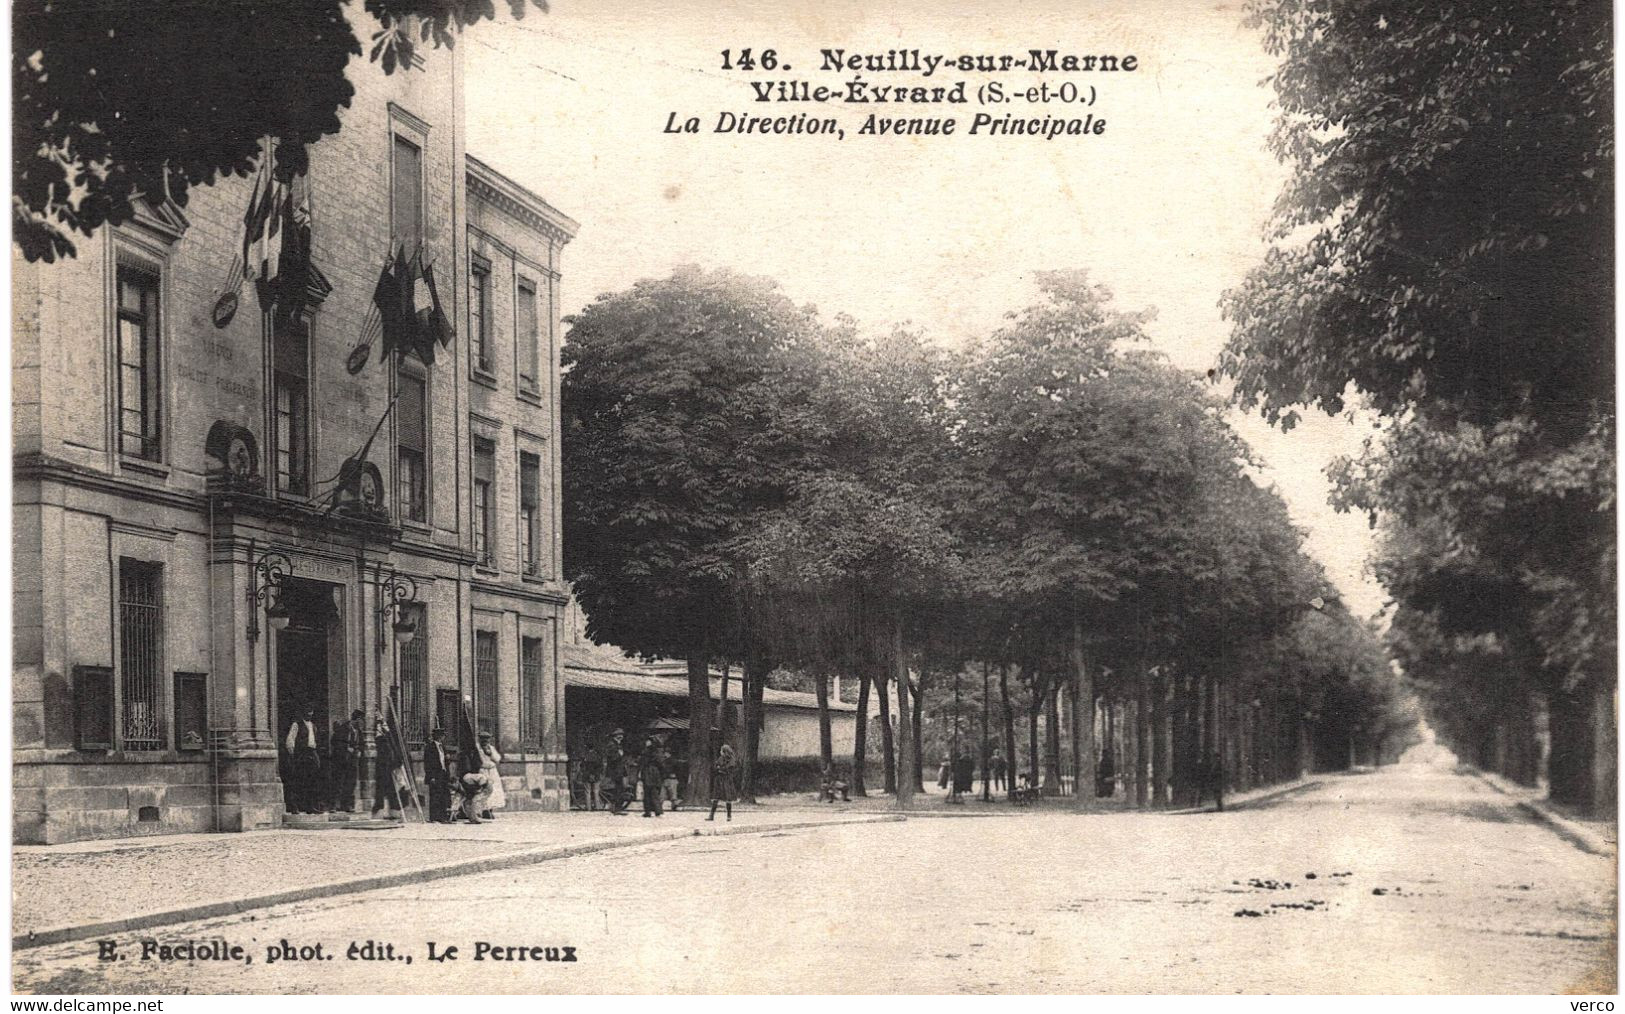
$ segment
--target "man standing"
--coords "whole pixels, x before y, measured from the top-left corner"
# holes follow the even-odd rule
[[[626,788],[627,762],[622,745],[625,732],[618,728],[613,731],[605,751],[605,774],[609,787],[610,797],[608,801],[610,805],[609,812],[613,815],[625,815],[628,800]]]
[[[999,791],[1006,791],[1006,763],[999,748],[995,748],[990,764],[994,788]]]
[[[294,811],[301,813],[318,813],[318,798],[321,767],[312,709],[304,708],[299,719],[291,724],[284,744],[289,757],[289,768],[291,776]]]
[[[604,770],[604,765],[597,746],[590,746],[581,762],[580,772],[584,785],[588,811],[596,811],[599,807],[601,786]]]
[[[435,727],[430,734],[430,741],[425,745],[424,754],[425,779],[428,789],[430,822],[446,824],[453,823],[450,813],[450,776],[443,742],[444,730]]]
[[[642,789],[643,817],[659,816],[663,814],[661,796],[664,779],[664,771],[661,761],[659,748],[652,738],[645,741],[639,762],[639,777]]]
[[[358,709],[352,712],[349,720],[336,726],[331,742],[330,749],[333,765],[332,775],[334,796],[333,809],[348,813],[354,811],[356,789],[359,777],[359,766],[364,736],[362,722],[365,714]]]

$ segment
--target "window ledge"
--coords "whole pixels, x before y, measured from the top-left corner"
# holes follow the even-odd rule
[[[167,479],[171,472],[170,466],[161,462],[157,462],[121,454],[120,461],[121,470],[161,479]]]
[[[516,390],[516,395],[517,399],[537,407],[541,407],[543,403],[542,393],[537,389],[521,387]]]
[[[494,390],[498,388],[498,380],[494,374],[487,372],[476,366],[471,369],[470,374],[471,380]]]
[[[484,577],[497,578],[501,578],[501,572],[488,564],[480,563],[476,563],[473,569],[476,574]]]
[[[404,531],[419,535],[428,536],[432,534],[432,525],[427,521],[412,520],[407,518],[400,518],[400,526]]]

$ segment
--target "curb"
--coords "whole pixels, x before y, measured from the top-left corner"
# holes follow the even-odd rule
[[[718,837],[869,823],[906,821],[904,814],[883,814],[844,820],[792,821],[737,827],[673,831],[573,845],[526,849],[428,867],[318,884],[244,898],[205,902],[129,917],[13,935],[13,951],[191,921],[221,917],[272,906],[507,869],[595,853],[697,837]]]
[[[1533,818],[1536,823],[1544,824],[1558,836],[1583,851],[1593,855],[1611,857],[1615,855],[1615,850],[1608,842],[1595,832],[1561,815],[1537,799],[1518,798],[1517,794],[1504,787],[1486,773],[1468,766],[1468,772],[1499,793],[1513,799],[1518,809]]]
[[[1223,812],[1227,813],[1244,810],[1253,805],[1309,790],[1325,783],[1323,778],[1312,778],[1231,803]],[[1199,806],[1173,810],[1159,811],[1165,815],[1179,816],[1222,812],[1207,806]]]

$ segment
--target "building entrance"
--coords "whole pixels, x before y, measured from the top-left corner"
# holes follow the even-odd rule
[[[329,583],[288,577],[281,586],[279,602],[289,611],[289,625],[276,635],[276,726],[280,757],[279,770],[284,788],[285,803],[291,812],[300,809],[296,784],[309,778],[309,773],[297,765],[287,746],[290,731],[309,709],[315,734],[315,748],[325,764],[333,725],[348,718],[344,676],[342,587]],[[317,796],[325,801],[326,770],[318,776]]]

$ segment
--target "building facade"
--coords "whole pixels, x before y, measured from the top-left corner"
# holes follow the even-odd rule
[[[338,131],[308,148],[308,170],[276,192],[308,239],[305,272],[283,244],[280,265],[244,282],[245,213],[270,180],[229,178],[193,192],[184,210],[154,197],[135,220],[81,242],[78,257],[51,265],[14,262],[14,842],[47,843],[95,837],[277,827],[284,817],[282,742],[297,712],[312,710],[321,740],[355,709],[365,713],[369,753],[375,716],[393,713],[414,755],[433,724],[457,736],[460,701],[467,699],[475,724],[496,734],[510,807],[559,808],[568,804],[559,626],[567,596],[560,573],[558,414],[560,254],[578,226],[539,197],[465,152],[462,72],[458,50],[433,50],[392,76],[360,58],[347,71],[357,91]],[[419,318],[441,313],[454,334],[445,345],[394,353],[377,296],[392,251],[409,261]],[[366,763],[359,809],[373,797]]]

